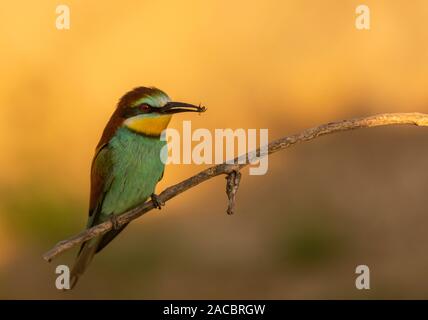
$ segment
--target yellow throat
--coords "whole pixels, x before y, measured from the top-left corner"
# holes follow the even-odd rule
[[[124,121],[125,126],[135,132],[150,136],[159,136],[162,132],[162,131],[166,129],[171,119],[172,115],[160,115],[152,117],[140,116],[136,116],[128,119]]]

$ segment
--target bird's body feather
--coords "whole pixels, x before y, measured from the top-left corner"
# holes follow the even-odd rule
[[[144,136],[133,132],[124,127],[119,129],[107,146],[107,152],[111,162],[111,170],[105,179],[107,181],[108,191],[105,195],[97,223],[108,220],[111,214],[120,214],[140,203],[146,200],[153,192],[164,170],[164,164],[161,160],[160,155],[162,147],[167,143],[157,138]]]

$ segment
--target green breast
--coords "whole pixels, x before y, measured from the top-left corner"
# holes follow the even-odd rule
[[[164,165],[160,158],[160,153],[162,148],[167,143],[157,138],[149,137],[137,134],[126,128],[120,128],[111,140],[109,144],[112,153],[113,173],[112,171],[113,181],[105,197],[102,208],[101,219],[104,220],[111,214],[120,214],[146,200],[154,192],[155,187],[162,175],[164,170]]]

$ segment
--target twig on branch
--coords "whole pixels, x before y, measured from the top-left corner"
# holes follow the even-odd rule
[[[235,200],[241,178],[241,173],[238,171],[233,171],[227,175],[226,180],[227,180],[226,187],[226,193],[228,197],[228,203],[227,214],[231,215],[232,214],[234,213],[235,205]]]
[[[297,143],[311,140],[323,135],[354,129],[391,125],[405,125],[428,126],[428,114],[416,113],[390,113],[327,123],[313,128],[307,129],[300,133],[278,139],[268,144],[267,149],[267,154],[271,154],[278,151],[285,149]],[[235,196],[239,184],[240,176],[239,170],[243,168],[249,164],[254,156],[254,151],[243,156],[247,159],[245,163],[237,163],[242,157],[235,158],[232,164],[223,163],[216,165],[204,170],[193,176],[175,185],[168,187],[161,193],[158,196],[161,201],[165,202],[187,190],[205,181],[220,175],[224,174],[228,175],[227,192],[229,198],[228,213],[232,213],[234,208]],[[52,248],[42,256],[48,262],[61,253],[96,236],[104,234],[112,229],[112,221],[107,221],[82,232],[66,240],[61,241]],[[141,216],[155,207],[152,201],[148,201],[118,216],[117,221],[119,227]],[[257,149],[256,154],[260,154],[260,149]]]

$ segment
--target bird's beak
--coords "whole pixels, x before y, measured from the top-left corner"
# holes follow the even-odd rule
[[[205,112],[207,109],[203,106],[196,106],[191,104],[179,102],[169,102],[164,106],[160,108],[158,112],[166,114],[171,114],[185,112]]]

